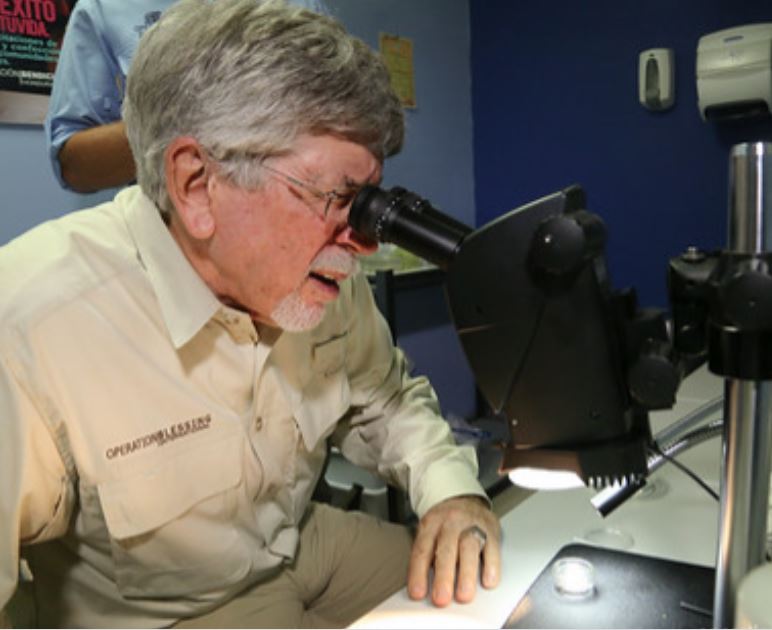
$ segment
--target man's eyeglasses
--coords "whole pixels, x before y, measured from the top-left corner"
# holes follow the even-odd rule
[[[349,206],[358,192],[358,188],[352,188],[344,192],[334,189],[327,191],[323,191],[310,183],[299,179],[282,171],[268,165],[260,161],[260,166],[273,175],[281,178],[284,182],[302,189],[306,191],[318,199],[324,202],[324,208],[321,214],[317,211],[313,210],[319,217],[325,220],[329,218],[335,219],[336,222],[344,219]]]

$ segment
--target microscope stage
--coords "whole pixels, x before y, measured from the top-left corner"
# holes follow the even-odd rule
[[[627,552],[580,544],[571,544],[562,548],[540,574],[505,622],[505,628],[711,628],[715,572],[713,568],[639,555]],[[578,575],[577,590],[571,592],[571,587],[557,583],[554,567],[562,558],[582,569],[588,561],[592,566],[591,573]],[[587,579],[594,583],[587,590]]]

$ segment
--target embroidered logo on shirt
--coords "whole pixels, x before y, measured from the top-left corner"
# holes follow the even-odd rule
[[[154,445],[161,446],[169,442],[186,436],[193,433],[210,428],[211,420],[211,414],[202,416],[178,423],[116,446],[107,449],[104,454],[108,460],[129,455],[138,450],[144,449]]]

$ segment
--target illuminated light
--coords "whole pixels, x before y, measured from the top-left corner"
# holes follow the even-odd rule
[[[555,590],[562,598],[577,601],[585,600],[593,596],[595,592],[594,566],[586,560],[576,557],[567,557],[559,560],[554,563],[551,570]]]
[[[509,472],[509,478],[512,483],[521,487],[534,490],[564,490],[576,488],[585,486],[577,474],[569,471],[519,467],[514,469]]]

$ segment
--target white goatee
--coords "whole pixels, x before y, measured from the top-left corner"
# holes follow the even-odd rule
[[[278,327],[289,332],[301,332],[313,329],[320,323],[325,313],[325,304],[308,304],[300,297],[300,287],[281,300],[270,315],[272,319]],[[358,270],[358,260],[346,250],[336,246],[328,246],[319,252],[310,265],[310,272],[316,272],[322,274],[341,274],[347,278]]]

